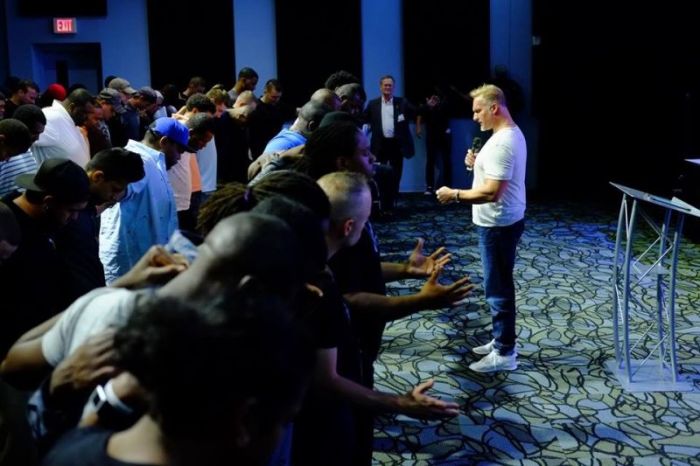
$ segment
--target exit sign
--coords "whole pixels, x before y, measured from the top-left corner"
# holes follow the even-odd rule
[[[53,32],[56,34],[72,34],[77,33],[77,27],[76,18],[53,18]]]

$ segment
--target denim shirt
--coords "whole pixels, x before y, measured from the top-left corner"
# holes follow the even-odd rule
[[[175,203],[167,175],[164,154],[139,142],[129,140],[125,148],[140,155],[144,164],[145,177],[137,182],[129,184],[124,198],[118,203],[103,212],[101,216],[100,237],[100,257],[105,270],[105,281],[109,284],[130,270],[133,266],[147,251],[152,246],[158,244],[166,244],[172,234],[178,227]]]

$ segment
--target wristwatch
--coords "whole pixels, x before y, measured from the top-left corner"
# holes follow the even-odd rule
[[[111,427],[116,427],[131,423],[134,419],[134,410],[124,403],[117,397],[112,388],[111,381],[104,385],[98,385],[90,396],[83,412],[83,418],[92,413],[97,413],[100,425]]]

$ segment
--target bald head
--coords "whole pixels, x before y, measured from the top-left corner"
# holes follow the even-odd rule
[[[332,172],[320,178],[317,182],[321,187],[328,197],[331,204],[331,223],[336,224],[342,222],[348,218],[356,218],[363,205],[362,198],[367,197],[371,200],[371,194],[367,179],[363,174],[351,172]]]
[[[316,102],[324,104],[328,106],[333,110],[339,110],[341,105],[340,98],[331,90],[326,88],[322,88],[315,91],[310,98],[310,102]]]
[[[354,115],[358,114],[363,111],[366,99],[366,94],[360,83],[350,83],[338,87],[335,92],[341,100],[341,109],[344,111]]]
[[[316,130],[320,125],[320,122],[326,114],[332,111],[332,108],[321,102],[310,100],[299,111],[297,120],[293,126],[293,129],[297,130],[307,135]]]
[[[255,213],[239,213],[221,220],[206,237],[200,255],[190,268],[179,277],[194,281],[204,281],[211,291],[224,293],[233,290],[244,276],[252,276],[265,289],[283,296],[291,296],[300,284],[300,280],[296,281],[298,265],[301,261],[299,245],[290,229],[285,222],[272,216]]]
[[[331,205],[331,220],[327,238],[329,254],[333,254],[342,248],[352,246],[358,242],[367,221],[371,212],[371,194],[367,179],[364,175],[352,172],[334,172],[323,176],[317,181],[328,197]]]

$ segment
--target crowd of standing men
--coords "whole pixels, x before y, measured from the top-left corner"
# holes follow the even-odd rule
[[[371,464],[374,414],[382,412],[401,413],[424,420],[458,415],[459,405],[427,395],[432,379],[397,395],[374,390],[373,365],[379,354],[385,323],[423,310],[451,306],[467,298],[474,287],[466,277],[444,285],[438,278],[451,257],[442,247],[427,255],[422,238],[404,263],[383,262],[370,218],[377,204],[383,213],[396,207],[403,160],[414,152],[409,125],[416,113],[408,101],[393,94],[395,79],[389,75],[379,78],[380,97],[366,104],[366,93],[355,76],[343,71],[334,73],[295,114],[284,105],[282,83],[269,79],[259,99],[254,94],[259,76],[250,68],[243,68],[231,90],[217,84],[207,90],[203,78],[193,77],[181,92],[174,86],[133,88],[126,78],[110,76],[97,96],[82,87],[67,90],[55,83],[42,92],[33,81],[16,79],[7,83],[8,98],[0,94],[0,360],[0,440],[0,464],[301,464]],[[479,372],[516,369],[513,269],[516,245],[523,230],[525,145],[500,89],[490,84],[472,91],[474,119],[493,135],[476,158],[470,151],[467,163],[476,166],[472,190],[438,189],[438,201],[476,203],[474,221],[480,229],[487,301],[494,317],[494,341],[472,350],[485,357],[470,367]],[[388,297],[385,283],[406,278],[426,279],[419,293]],[[432,97],[418,110],[433,126],[436,100]]]

